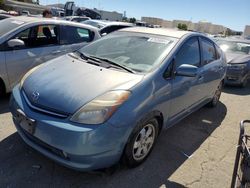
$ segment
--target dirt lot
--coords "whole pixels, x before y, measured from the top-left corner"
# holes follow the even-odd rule
[[[9,96],[0,100],[0,187],[121,187],[174,187],[178,188],[185,187],[229,187],[232,173],[239,131],[239,121],[243,119],[250,118],[250,85],[245,89],[230,87],[225,88],[221,98],[221,102],[216,108],[212,109],[204,107],[168,130],[162,132],[154,149],[151,155],[144,164],[134,169],[128,169],[121,165],[117,167],[114,173],[109,173],[100,171],[87,173],[77,172],[63,167],[44,157],[24,144],[18,135],[12,122],[8,107]]]

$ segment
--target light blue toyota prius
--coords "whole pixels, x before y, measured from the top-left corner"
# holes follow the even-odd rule
[[[27,144],[49,158],[67,167],[84,171],[105,168],[122,161],[130,167],[134,167],[142,163],[150,154],[159,134],[163,128],[168,128],[196,110],[207,104],[213,107],[218,103],[221,93],[221,89],[226,70],[225,56],[221,50],[213,41],[199,33],[155,28],[135,28],[122,29],[92,43],[73,53],[68,54],[49,61],[30,70],[13,90],[10,105],[13,119],[19,134]]]

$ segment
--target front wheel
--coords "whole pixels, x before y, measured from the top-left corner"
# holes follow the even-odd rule
[[[241,85],[242,88],[245,88],[247,86],[248,80],[246,77],[242,82]]]
[[[128,167],[135,167],[139,165],[144,162],[151,152],[157,138],[159,130],[159,126],[158,121],[154,118],[152,119],[140,124],[138,124],[132,133],[128,141],[123,155],[124,161]]]
[[[212,99],[208,104],[209,107],[213,107],[217,106],[218,103],[221,95],[223,83],[221,81],[219,85],[220,86],[218,86]]]

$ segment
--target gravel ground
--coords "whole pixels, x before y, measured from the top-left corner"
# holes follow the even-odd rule
[[[231,178],[232,174],[239,131],[239,124],[240,120],[250,118],[250,85],[246,88],[226,87],[221,97],[221,101],[217,107],[212,109],[204,107],[183,120],[175,126],[167,130],[162,132],[153,151],[147,161],[139,167],[133,169],[129,169],[119,164],[114,170],[98,171],[86,173],[79,172],[68,169],[61,166],[48,159],[24,144],[17,133],[11,119],[11,115],[8,109],[8,105],[9,95],[0,101],[0,187],[105,187],[126,187],[130,188],[135,187],[141,187],[145,188],[150,187],[174,187],[178,188],[185,187],[211,187],[215,188],[230,187]]]

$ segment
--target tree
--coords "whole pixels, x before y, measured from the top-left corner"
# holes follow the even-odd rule
[[[132,17],[134,18],[130,18],[129,21],[131,23],[135,23],[136,22],[136,18]]]
[[[124,22],[128,22],[128,18],[127,17],[123,17],[122,20]]]
[[[227,36],[233,35],[233,33],[231,29],[227,28],[225,34]]]
[[[2,8],[3,10],[4,6],[4,0],[0,0],[0,8]]]
[[[187,30],[187,25],[185,24],[178,23],[178,27],[177,25],[178,29],[183,30]]]
[[[182,24],[182,30],[187,30],[187,25],[186,24]]]

